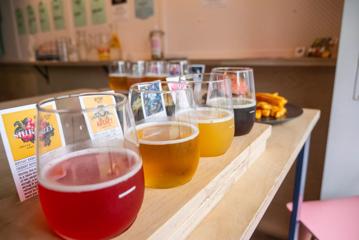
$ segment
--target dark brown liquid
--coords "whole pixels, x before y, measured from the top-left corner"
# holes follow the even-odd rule
[[[235,128],[235,136],[240,136],[249,133],[253,126],[255,119],[255,115],[256,107],[254,104],[253,106],[245,107],[237,107],[239,108],[234,107]]]

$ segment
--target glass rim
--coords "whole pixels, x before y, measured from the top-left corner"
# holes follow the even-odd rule
[[[224,73],[197,73],[199,74],[193,73],[195,74],[190,74],[175,76],[168,76],[166,77],[166,81],[156,80],[148,82],[143,82],[132,84],[129,90],[129,92],[134,91],[138,93],[161,94],[166,94],[192,89],[192,88],[185,83],[204,83],[204,84],[221,82],[226,81],[230,81],[230,79],[226,78],[225,79],[209,80],[204,80],[198,81],[192,80],[180,79],[187,76],[188,77],[202,75],[210,76],[216,74],[221,75]],[[182,89],[181,88],[177,89],[169,90],[155,90],[139,89],[138,85],[148,85],[152,83],[157,83],[157,82],[168,85],[169,84],[176,84],[174,83],[186,85],[186,88]],[[179,80],[180,81],[171,80],[171,78],[178,78]]]
[[[144,62],[147,64],[156,63],[168,63],[168,61],[164,60],[148,60]]]
[[[215,67],[210,70],[215,73],[217,69],[218,71],[219,72],[229,72],[233,73],[234,72],[238,73],[250,71],[253,72],[253,68],[249,67]]]
[[[125,105],[127,101],[127,97],[123,94],[119,93],[115,93],[93,92],[85,92],[87,93],[82,93],[63,95],[44,99],[36,103],[36,108],[38,112],[57,113],[80,113],[78,112],[85,113],[92,112],[98,109],[99,109],[99,107],[95,107],[83,109],[82,107],[77,109],[70,108],[66,109],[53,109],[44,107],[42,106],[48,103],[55,102],[58,100],[61,100],[73,98],[78,98],[82,96],[86,96],[103,95],[107,96],[122,97],[121,101],[117,102],[114,104],[109,104],[103,107],[103,108],[116,107],[120,106]]]
[[[116,61],[111,61],[109,65],[112,66],[110,65],[117,64],[125,64],[129,62],[125,60],[114,60]]]
[[[140,60],[132,60],[134,61],[130,60],[125,61],[130,64],[141,64],[146,62],[146,60],[138,59]]]
[[[179,78],[179,82],[183,82],[181,83],[187,82],[204,83],[210,83],[208,82],[214,83],[223,81],[227,80],[231,80],[228,78],[221,79],[207,80],[196,81],[194,80],[189,80],[185,79],[188,77],[199,76],[205,76],[220,75],[224,75],[225,77],[224,73],[220,72],[212,72],[208,73],[193,73],[176,76],[172,77],[175,78]],[[170,82],[174,82],[176,81],[172,81]],[[169,78],[171,78],[170,76]]]
[[[184,89],[162,90],[155,90],[139,89],[138,85],[148,85],[152,83],[158,83],[158,81],[161,85],[163,84],[167,84],[165,85],[176,83],[182,83],[179,81],[167,81],[156,80],[148,82],[143,82],[132,84],[129,90],[129,93],[131,93],[131,91],[134,91],[138,93],[158,94],[168,94],[172,93],[186,90],[190,90],[191,88],[188,86]]]

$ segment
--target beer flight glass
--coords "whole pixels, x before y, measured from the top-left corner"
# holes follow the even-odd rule
[[[133,223],[142,204],[144,193],[144,180],[143,171],[136,134],[134,134],[134,120],[124,95],[107,93],[88,93],[88,94],[64,96],[45,100],[37,104],[36,143],[36,154],[38,166],[38,185],[40,202],[49,226],[60,236],[67,239],[102,239],[115,236],[126,230]]]
[[[169,73],[169,66],[167,62],[165,61],[146,61],[145,64],[145,77],[144,82],[149,82],[157,80],[165,81]]]
[[[126,62],[124,61],[118,61],[111,63],[109,67],[108,66],[109,76],[109,87],[114,90],[120,91],[124,91],[128,90],[127,77],[127,69]]]
[[[192,90],[188,85],[181,88],[172,88],[171,84],[167,82],[155,81],[133,85],[130,89],[129,95],[131,107],[134,112],[136,123],[136,131],[139,142],[139,147],[143,162],[145,181],[145,186],[153,188],[168,188],[178,186],[186,183],[191,180],[197,168],[200,156],[199,139],[199,131],[197,123],[188,116],[181,115],[185,111],[194,111],[195,105],[193,99],[193,94]]]
[[[221,73],[225,75],[231,79],[232,87],[232,97],[234,113],[235,123],[235,136],[240,136],[249,133],[253,126],[255,119],[256,102],[253,69],[245,67],[220,67],[212,69],[212,73]]]
[[[224,154],[231,145],[234,135],[234,117],[232,105],[231,82],[229,78],[225,75],[220,73],[212,73],[208,74],[193,74],[180,77],[180,82],[178,83],[180,86],[184,84],[189,85],[192,89],[194,93],[194,98],[197,108],[182,112],[183,116],[191,117],[198,124],[200,132],[199,134],[200,152],[201,157],[212,157]]]
[[[129,89],[131,85],[142,82],[145,80],[145,61],[141,60],[137,61],[128,63],[127,78],[127,89]]]

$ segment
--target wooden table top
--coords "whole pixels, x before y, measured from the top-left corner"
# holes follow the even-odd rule
[[[307,137],[309,136],[319,117],[319,111],[305,109],[303,115],[287,123],[273,127],[272,134],[268,141],[267,148],[260,158],[255,161],[233,185],[231,185],[220,202],[189,235],[188,239],[248,239],[251,235],[288,172]],[[2,145],[0,150],[0,171],[1,175],[0,188],[0,236],[15,239],[42,238],[46,239],[57,238],[48,229],[37,198],[30,199],[20,204],[4,153]],[[151,236],[155,228],[151,229],[151,225],[158,225],[162,223],[151,223],[151,214],[156,214],[156,210],[147,211],[149,218],[145,221],[141,221],[140,216],[131,229],[117,238],[122,239],[133,239],[136,235],[143,239]],[[265,125],[257,124],[252,132],[248,136],[236,138],[232,150],[223,158],[226,162],[232,154],[239,154],[251,141],[267,131]],[[184,187],[166,191],[161,194],[160,190],[147,190],[145,200],[152,197],[157,200],[147,206],[157,202],[164,207],[166,203],[161,200],[161,197],[172,193],[180,197],[173,201],[181,204],[185,203],[181,198],[186,199],[186,194],[190,194],[189,188]],[[14,101],[10,103],[0,103],[0,109],[38,101],[39,97],[26,100]],[[202,170],[201,176],[205,176],[207,180],[203,182],[194,179],[195,188],[200,188],[208,184],[210,172]],[[165,208],[166,217],[158,217],[164,224],[170,216],[176,213],[172,207]],[[135,227],[142,222],[147,225],[149,230]],[[211,169],[223,167],[219,164],[212,164]],[[144,209],[151,209],[144,205]]]

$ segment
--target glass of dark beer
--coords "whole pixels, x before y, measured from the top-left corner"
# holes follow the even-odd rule
[[[232,98],[234,111],[235,123],[235,136],[240,136],[249,133],[253,126],[255,119],[256,102],[255,93],[254,76],[252,68],[244,67],[219,67],[212,69],[212,73],[213,72],[226,74],[231,80],[232,84]]]

